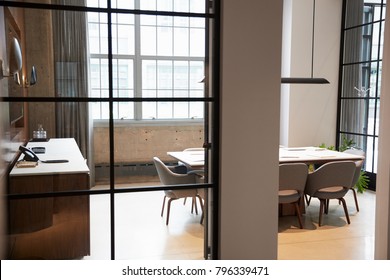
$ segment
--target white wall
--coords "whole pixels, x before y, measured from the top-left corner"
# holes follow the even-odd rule
[[[324,144],[331,145],[335,144],[335,132],[337,117],[337,103],[340,35],[342,4],[342,0],[316,0],[314,54],[313,77],[325,77],[331,84],[319,85],[306,85],[298,84],[282,86],[281,105],[283,110],[281,117],[281,144],[287,146],[306,146]],[[313,0],[284,0],[284,6],[283,55],[282,72],[284,77],[311,77],[311,72],[313,13]]]
[[[222,48],[221,110],[221,179],[220,202],[220,259],[277,259],[278,203],[277,191],[278,181],[278,156],[280,113],[281,34],[282,30],[282,0],[259,1],[255,0],[222,0]]]
[[[385,259],[390,260],[390,145],[389,147],[390,139],[390,79],[387,77],[390,77],[390,21],[386,21],[385,26],[385,34],[383,56],[382,81],[381,90],[380,119],[379,131],[378,166],[376,188],[376,209],[375,232],[375,259]]]

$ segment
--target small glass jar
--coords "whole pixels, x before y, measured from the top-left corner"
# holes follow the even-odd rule
[[[38,127],[39,128],[35,131],[33,131],[33,139],[46,139],[47,137],[47,133],[43,128],[42,124],[39,124]]]

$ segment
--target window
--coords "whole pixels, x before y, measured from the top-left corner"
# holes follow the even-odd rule
[[[342,49],[342,62],[340,73],[342,81],[340,86],[339,101],[339,114],[338,118],[339,122],[337,145],[339,147],[345,140],[352,141],[355,147],[364,150],[366,154],[365,169],[370,178],[370,188],[375,190],[375,176],[377,169],[377,154],[379,125],[380,91],[381,79],[383,34],[386,5],[386,1],[360,1],[344,0],[344,19]]]
[[[204,86],[200,81],[204,78],[205,56],[205,19],[185,16],[179,17],[143,14],[139,15],[124,13],[112,14],[111,26],[113,68],[113,91],[114,97],[130,98],[134,97],[151,98],[175,98],[204,97]],[[108,21],[107,14],[89,13],[88,19],[90,65],[90,97],[108,97],[109,82],[108,69]],[[130,107],[129,103],[119,102],[115,104],[113,119],[148,120],[193,119],[202,118],[204,110],[202,104],[195,102],[187,102],[152,101],[143,103],[134,102]],[[112,3],[113,7],[132,9],[137,7],[149,11],[171,11],[185,13],[205,13],[204,1],[188,0],[140,1],[142,0],[126,1],[117,0]],[[97,102],[92,105],[92,118],[97,119],[109,119],[108,105]],[[88,0],[88,4],[100,7],[105,7],[106,1]]]

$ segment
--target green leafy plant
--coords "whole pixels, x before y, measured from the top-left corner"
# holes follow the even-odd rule
[[[351,139],[347,139],[344,134],[343,136],[342,134],[342,142],[339,147],[339,151],[342,152],[343,152],[348,149],[354,146],[355,146],[356,143]]]
[[[364,170],[361,170],[359,178],[355,186],[354,187],[356,188],[357,192],[362,193],[367,189],[368,189],[369,179],[369,178]]]
[[[335,147],[336,146],[329,146],[327,147],[325,143],[321,143],[323,144],[319,145],[319,148],[325,148],[329,150],[336,150]]]

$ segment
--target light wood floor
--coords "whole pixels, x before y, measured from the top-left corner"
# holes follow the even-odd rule
[[[278,259],[287,260],[308,260],[312,259],[319,260],[374,260],[374,254],[375,207],[375,192],[366,191],[364,194],[358,194],[358,199],[360,210],[358,213],[356,209],[351,190],[346,196],[346,200],[351,222],[351,224],[347,225],[342,205],[339,205],[337,201],[330,202],[329,214],[323,216],[322,226],[318,228],[319,203],[317,199],[313,199],[307,208],[304,216],[304,229],[299,229],[297,218],[292,216],[280,218],[279,223],[278,246]]]
[[[199,223],[201,216],[191,212],[189,200],[184,206],[182,200],[173,201],[169,226],[165,225],[165,212],[163,219],[160,215],[164,192],[151,192],[147,193],[140,193],[118,194],[115,199],[116,234],[115,239],[115,259],[135,259],[139,260],[156,259],[203,259],[203,243],[204,227]],[[364,194],[359,194],[360,212],[356,212],[352,192],[348,193],[346,198],[351,220],[350,226],[346,223],[342,206],[336,202],[331,202],[329,214],[323,217],[323,227],[318,227],[318,202],[313,199],[304,216],[304,229],[299,229],[297,220],[295,216],[282,217],[279,221],[278,246],[278,259],[285,260],[308,260],[343,259],[347,260],[358,259],[373,260],[374,249],[375,193],[368,191]],[[110,259],[109,195],[93,195],[91,199],[91,255],[84,259]]]
[[[160,217],[164,193],[159,191],[158,192],[118,194],[115,199],[115,215],[116,219],[115,226],[115,259],[122,260],[127,259],[142,260],[155,259],[159,260],[168,259],[203,259],[203,245],[204,227],[200,223],[201,214],[200,209],[198,215],[191,213],[191,204],[189,199],[184,206],[183,199],[173,201],[171,205],[171,211],[169,225],[165,225],[166,219],[166,211],[167,207],[165,207],[164,216]],[[94,195],[90,197],[91,239],[91,255],[83,259],[110,259],[109,206],[109,195]],[[142,184],[147,185],[160,184],[155,182]]]

